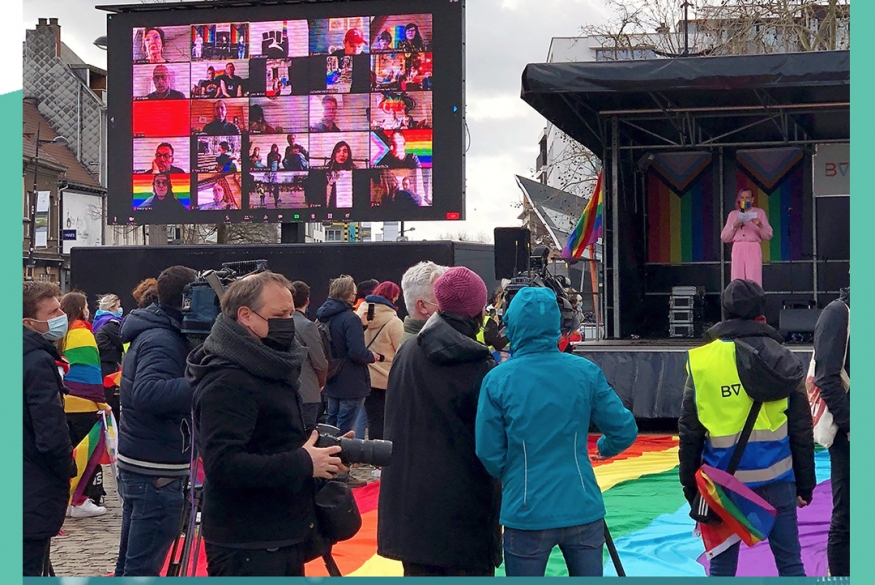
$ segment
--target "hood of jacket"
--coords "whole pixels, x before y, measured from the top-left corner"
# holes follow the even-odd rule
[[[333,317],[345,311],[349,311],[353,310],[352,305],[346,301],[329,297],[317,311],[316,316],[319,321],[327,322]]]
[[[397,311],[397,307],[388,299],[382,296],[378,295],[368,295],[364,299],[365,303],[373,303],[376,305],[382,305]]]
[[[216,370],[231,368],[241,369],[256,377],[289,383],[297,389],[302,362],[307,357],[307,350],[295,341],[290,351],[282,352],[272,349],[254,337],[238,323],[220,314],[203,344],[188,356],[186,371],[186,379],[193,388],[209,373]]]
[[[718,339],[736,341],[736,363],[742,385],[751,398],[765,402],[787,398],[793,392],[799,389],[805,378],[805,368],[792,352],[782,345],[783,339],[779,333],[769,325],[750,320],[734,319],[719,323],[707,331],[704,338],[709,342]]]
[[[463,318],[445,314],[435,313],[429,319],[422,328],[417,337],[417,343],[424,353],[429,361],[439,364],[446,364],[461,363],[486,359],[491,355],[487,347],[462,331],[467,331],[473,335],[477,335],[472,325]]]
[[[560,313],[555,293],[549,289],[541,287],[526,287],[517,292],[504,315],[506,326],[506,334],[515,355],[521,355],[549,351],[558,351],[558,342],[560,338]]]
[[[55,361],[62,359],[60,354],[54,344],[47,340],[39,333],[23,326],[23,355],[26,356],[34,352],[41,351],[47,351]]]
[[[374,318],[369,322],[367,318],[368,310],[368,303],[363,303],[356,313],[360,316],[363,325],[366,329],[373,330],[378,330],[389,322],[394,318],[397,318],[397,313],[394,308],[381,303],[375,303],[374,314]]]
[[[119,333],[120,338],[123,343],[130,343],[140,334],[148,330],[156,328],[162,328],[174,331],[178,333],[181,331],[181,321],[179,317],[170,313],[172,312],[162,305],[154,304],[148,307],[132,311],[122,322]]]
[[[113,313],[105,311],[98,310],[93,321],[92,326],[92,330],[95,334],[101,327],[107,323],[112,320],[121,321],[119,317]]]

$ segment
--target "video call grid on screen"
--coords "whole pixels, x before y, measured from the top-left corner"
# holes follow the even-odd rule
[[[232,222],[267,217],[270,222],[284,219],[269,210],[304,209],[299,221],[337,218],[331,210],[351,211],[353,220],[444,219],[446,214],[464,217],[461,140],[447,148],[447,174],[433,173],[434,142],[442,143],[441,118],[451,122],[443,128],[460,127],[462,76],[449,70],[441,76],[441,38],[461,40],[461,27],[449,26],[435,34],[434,22],[461,25],[461,8],[453,7],[442,18],[434,3],[412,1],[406,6],[427,5],[428,12],[397,13],[387,2],[354,2],[355,14],[314,15],[340,12],[336,5],[284,8],[286,18],[275,18],[278,8],[246,9],[247,18],[231,18],[239,10],[190,10],[190,16],[228,14],[221,21],[192,18],[187,25],[158,23],[167,14],[110,16],[111,62],[118,62],[118,31],[127,28],[129,85],[127,99],[130,134],[127,164],[111,165],[110,182],[116,188],[124,182],[125,197],[110,197],[111,223],[146,223],[152,210],[137,204],[159,196],[146,175],[171,173],[175,192],[187,195],[178,223],[216,222],[211,210],[227,211]],[[461,65],[461,42],[443,53]],[[125,27],[120,16],[150,21]],[[123,100],[110,93],[111,111]],[[448,87],[435,87],[434,73]],[[447,95],[452,84],[460,90],[457,96]],[[448,100],[453,105],[440,111],[434,110]],[[289,12],[300,12],[303,18],[287,18]],[[111,159],[124,155],[111,148]],[[126,181],[118,169],[129,168]],[[375,6],[370,16],[361,8]],[[210,175],[222,178],[205,184]],[[186,176],[190,184],[176,186]],[[294,175],[294,185],[283,182]]]

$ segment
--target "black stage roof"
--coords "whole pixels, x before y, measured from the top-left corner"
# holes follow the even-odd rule
[[[617,118],[622,142],[629,148],[692,148],[778,143],[795,144],[850,140],[850,51],[823,51],[806,53],[682,58],[626,61],[529,64],[523,72],[521,97],[558,128],[598,154],[611,147],[610,118]]]

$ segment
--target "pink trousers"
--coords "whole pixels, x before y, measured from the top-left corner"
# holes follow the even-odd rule
[[[742,279],[751,280],[762,286],[762,250],[761,243],[757,242],[738,241],[733,243],[731,255],[731,280]]]

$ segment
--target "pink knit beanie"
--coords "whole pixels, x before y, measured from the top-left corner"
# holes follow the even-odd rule
[[[481,315],[487,301],[487,289],[485,283],[476,273],[465,267],[453,267],[448,270],[434,282],[434,294],[440,311],[469,318],[475,318]]]

